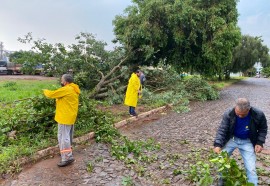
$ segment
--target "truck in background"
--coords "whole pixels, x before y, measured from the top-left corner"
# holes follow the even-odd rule
[[[22,65],[20,64],[14,63],[14,62],[0,61],[0,74],[10,75],[17,74],[22,74],[21,67],[22,69]]]
[[[0,61],[0,74],[7,74],[7,65],[6,61]]]

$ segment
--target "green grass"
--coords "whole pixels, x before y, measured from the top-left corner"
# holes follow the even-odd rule
[[[11,102],[13,101],[27,98],[43,94],[42,89],[56,89],[60,87],[58,84],[57,80],[18,80],[14,81],[10,80],[8,81],[1,81],[0,84],[0,102]]]
[[[213,85],[219,90],[220,90],[231,85],[244,79],[246,79],[246,77],[234,77],[229,80],[217,81],[208,81],[209,83]]]

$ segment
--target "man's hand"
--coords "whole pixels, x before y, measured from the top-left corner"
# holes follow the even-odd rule
[[[222,153],[221,152],[221,148],[219,147],[214,147],[213,151],[218,154]]]
[[[263,149],[263,147],[259,145],[255,145],[255,151],[256,153],[260,153]]]

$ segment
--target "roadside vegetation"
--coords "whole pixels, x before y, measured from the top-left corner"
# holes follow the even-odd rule
[[[20,171],[20,165],[14,164],[15,160],[24,156],[30,156],[38,150],[43,149],[49,146],[57,144],[56,125],[54,119],[54,115],[55,105],[54,100],[47,99],[42,94],[42,89],[46,88],[55,89],[59,87],[57,80],[51,81],[28,81],[22,80],[20,81],[9,81],[1,82],[1,91],[6,93],[0,94],[1,103],[0,134],[0,143],[1,147],[0,154],[0,174],[15,172]],[[163,79],[164,87],[174,87],[154,93],[150,87],[145,84],[144,93],[144,97],[140,100],[140,104],[144,105],[148,105],[153,108],[169,104],[174,104],[176,109],[180,112],[188,110],[188,106],[189,100],[197,100],[218,99],[218,92],[200,78],[196,77],[184,80],[176,73],[171,70],[164,70],[162,75],[158,72],[158,78]],[[93,99],[89,99],[85,89],[80,97],[80,104],[78,118],[76,124],[76,137],[94,130],[96,140],[112,144],[112,154],[118,158],[122,159],[127,156],[131,147],[126,147],[129,149],[118,149],[127,146],[125,144],[134,146],[139,145],[139,149],[143,149],[144,144],[141,142],[130,142],[127,138],[123,137],[113,128],[114,118],[111,114],[96,109],[98,102]],[[123,104],[124,92],[122,94],[117,96],[117,99],[109,97],[102,102],[109,104]],[[194,91],[189,91],[185,86],[190,86],[194,83],[194,88],[201,86],[202,91],[200,95],[194,95]],[[138,149],[133,149],[139,153]],[[164,78],[169,76],[171,79]]]
[[[220,90],[233,84],[241,80],[243,80],[247,78],[247,77],[242,76],[240,77],[233,77],[227,80],[221,81],[215,80],[211,80],[207,82],[212,85],[217,89]]]

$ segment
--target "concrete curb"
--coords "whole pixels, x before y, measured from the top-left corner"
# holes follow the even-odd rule
[[[32,162],[38,161],[42,159],[51,155],[51,156],[56,154],[60,152],[59,151],[58,145],[50,147],[39,151],[34,154],[33,156],[29,157],[24,157],[19,159],[15,161],[15,164],[24,165],[29,163]],[[132,117],[121,121],[114,124],[114,127],[118,129],[128,124],[138,120],[141,119],[145,118],[152,114],[168,109],[172,105],[166,105],[168,106],[163,106],[140,114],[136,117]],[[94,132],[90,132],[90,133],[84,135],[73,139],[74,144],[78,144],[93,139],[95,134]]]
[[[140,119],[145,118],[152,114],[162,111],[168,108],[170,106],[162,106],[164,107],[160,107],[143,113],[138,115],[137,117],[133,117],[126,119],[114,124],[115,129],[116,128],[120,128],[128,124],[129,123],[136,121]]]

